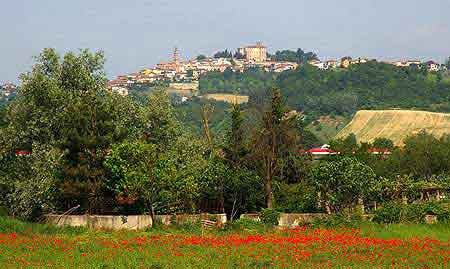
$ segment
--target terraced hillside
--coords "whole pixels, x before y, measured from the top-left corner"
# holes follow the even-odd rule
[[[438,137],[450,132],[450,114],[421,111],[399,110],[380,110],[376,111],[362,110],[356,113],[351,122],[340,131],[336,137],[339,138],[345,137],[352,133],[355,134],[359,142],[371,142],[378,137],[384,137],[393,140],[395,145],[401,146],[405,137],[419,132],[424,130]]]

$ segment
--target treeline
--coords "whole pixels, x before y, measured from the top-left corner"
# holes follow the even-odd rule
[[[200,79],[200,89],[202,93],[217,92],[237,93],[250,95],[250,102],[260,103],[261,96],[267,96],[266,86],[273,86],[279,88],[285,97],[290,108],[295,109],[313,117],[317,117],[321,115],[338,115],[349,116],[358,110],[363,109],[411,108],[431,111],[450,112],[450,80],[440,73],[428,72],[424,69],[414,68],[398,68],[387,64],[371,61],[367,63],[351,65],[348,69],[326,70],[320,70],[307,64],[303,65],[296,70],[284,72],[278,75],[263,71],[252,70],[242,73],[208,73]]]
[[[258,68],[252,68],[243,73],[235,72],[227,68],[223,73],[219,72],[208,72],[206,75],[202,76],[199,82],[199,89],[201,94],[214,93],[227,93],[257,96],[269,89],[273,88],[275,85],[276,76],[272,73],[270,73]]]

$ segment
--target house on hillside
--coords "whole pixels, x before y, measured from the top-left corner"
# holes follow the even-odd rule
[[[436,72],[440,70],[440,64],[432,60],[429,61],[425,63],[428,70],[428,71],[432,71]]]
[[[336,60],[334,59],[329,59],[331,60],[327,60],[325,63],[325,69],[333,69],[337,68],[338,65]]]
[[[320,148],[313,148],[305,152],[311,155],[314,160],[317,160],[324,157],[332,155],[335,155],[340,154],[329,147],[331,146],[327,144],[323,144]]]
[[[322,61],[314,59],[309,61],[308,60],[308,64],[309,64],[319,69],[323,70],[325,69],[325,65]]]

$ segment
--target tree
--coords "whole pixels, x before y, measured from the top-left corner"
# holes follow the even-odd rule
[[[34,145],[42,145],[62,152],[62,156],[59,161],[57,167],[58,173],[57,188],[59,199],[56,209],[65,211],[75,205],[81,204],[81,210],[88,210],[92,212],[101,212],[107,209],[106,201],[110,196],[105,185],[107,173],[103,163],[105,157],[112,144],[131,138],[136,137],[142,128],[142,121],[140,108],[129,99],[110,93],[106,91],[106,79],[103,69],[104,57],[102,52],[92,53],[86,50],[81,50],[78,54],[71,52],[66,53],[62,60],[54,49],[44,49],[40,56],[36,58],[37,62],[33,67],[32,71],[21,76],[22,86],[16,99],[9,105],[7,118],[8,124],[3,131],[12,139],[6,140],[2,147],[4,155],[10,155],[17,150],[35,151]]]
[[[207,59],[207,57],[205,55],[201,54],[197,56],[196,59],[197,61],[201,61]]]
[[[1,172],[0,173],[0,205],[6,206],[9,210],[9,214],[25,220],[34,221],[39,220],[42,214],[46,212],[50,212],[55,209],[57,194],[56,188],[57,186],[57,168],[61,152],[44,145],[33,145],[34,151],[31,156],[8,157],[0,161]]]
[[[180,134],[180,124],[175,116],[174,109],[171,103],[170,97],[165,89],[166,88],[157,88],[152,92],[148,98],[148,104],[144,112],[145,124],[144,134],[145,140],[149,143],[153,143],[158,145],[161,152],[171,145]]]
[[[363,198],[368,198],[375,181],[375,174],[370,167],[367,166],[353,158],[345,157],[329,161],[325,161],[321,162],[311,170],[310,182],[320,194],[320,199],[324,201],[326,209],[328,213],[336,212],[340,212],[345,208],[351,207],[357,203],[362,203]]]
[[[385,138],[377,138],[373,141],[372,145],[374,148],[379,149],[387,149],[391,150],[394,149],[394,144],[392,140]]]
[[[240,104],[233,104],[231,112],[231,127],[228,133],[227,138],[227,144],[225,149],[226,157],[230,162],[233,167],[240,167],[247,152],[244,142],[244,131],[242,126],[243,122],[243,118]]]
[[[318,59],[316,54],[312,52],[308,52],[306,53],[301,49],[300,48],[296,50],[298,51],[286,50],[278,51],[271,57],[276,61],[284,61],[300,63],[302,64],[314,59]]]
[[[332,149],[342,154],[349,155],[353,155],[358,149],[359,148],[355,134],[349,134],[348,136],[343,139],[338,139],[330,141],[330,145]]]
[[[446,66],[449,71],[450,69],[450,58],[449,56],[446,62]]]
[[[155,207],[159,197],[159,193],[164,189],[166,182],[161,181],[159,177],[155,175],[154,171],[158,161],[156,145],[137,142],[130,143],[126,142],[125,143],[114,145],[105,160],[105,164],[110,170],[113,176],[111,180],[114,180],[109,185],[113,192],[117,194],[120,199],[127,199],[132,202],[142,198],[153,219],[155,212]]]
[[[219,58],[232,58],[232,54],[230,50],[229,52],[228,49],[223,50],[225,51],[219,51],[214,54],[214,58],[218,59]]]
[[[245,59],[245,55],[241,54],[240,52],[236,51],[233,57],[235,59]]]
[[[285,115],[285,110],[280,91],[274,88],[272,94],[270,110],[265,112],[262,117],[260,129],[259,127],[253,135],[251,147],[252,151],[250,157],[252,165],[264,182],[267,208],[273,208],[274,205],[272,185],[275,177],[283,169],[283,158],[296,151],[299,139],[299,134],[297,128],[297,116],[291,117]]]

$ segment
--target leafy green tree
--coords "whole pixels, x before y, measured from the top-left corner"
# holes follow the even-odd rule
[[[273,208],[274,204],[273,197],[273,183],[276,177],[283,168],[282,158],[296,151],[300,137],[297,127],[297,122],[298,118],[296,116],[290,117],[285,115],[285,109],[279,89],[273,89],[270,110],[266,111],[262,117],[261,126],[255,132],[252,139],[250,158],[253,169],[255,169],[264,182],[267,208]]]
[[[375,174],[371,168],[353,158],[343,157],[345,158],[338,158],[334,160],[321,162],[311,170],[310,183],[320,194],[320,199],[324,201],[325,207],[328,213],[337,212],[341,212],[344,208],[348,208],[355,205],[363,199],[370,197],[371,190],[374,186],[375,178]]]
[[[36,58],[37,62],[30,73],[22,75],[22,84],[17,97],[9,106],[7,115],[8,125],[2,131],[12,139],[4,140],[2,147],[5,155],[10,155],[17,150],[35,151],[32,145],[43,145],[63,152],[57,167],[58,171],[57,189],[59,197],[58,210],[66,210],[80,203],[82,210],[89,210],[93,212],[101,212],[107,208],[106,200],[111,198],[104,183],[108,173],[103,164],[107,152],[112,144],[137,136],[142,128],[143,121],[141,117],[140,108],[129,99],[110,93],[106,91],[106,79],[103,69],[104,57],[102,52],[93,54],[86,50],[82,50],[77,54],[70,52],[66,53],[62,59],[53,49],[44,49],[40,56]]]
[[[144,112],[145,122],[145,128],[144,130],[145,140],[150,143],[158,144],[160,150],[163,150],[169,146],[180,134],[180,127],[173,108],[170,97],[164,88],[158,88],[151,93],[148,99],[148,104]]]
[[[228,134],[227,139],[227,145],[225,149],[226,154],[226,158],[231,161],[232,166],[237,167],[241,166],[244,158],[247,151],[244,139],[244,131],[242,126],[244,119],[242,113],[240,104],[233,104],[231,112],[231,127]]]
[[[330,141],[330,145],[332,149],[345,155],[353,155],[359,148],[355,134],[349,134],[348,136],[343,139],[338,139]]]
[[[387,149],[391,150],[394,149],[394,144],[392,140],[385,138],[377,138],[373,141],[372,145],[374,148],[379,149]]]
[[[5,158],[0,161],[1,170],[0,175],[0,205],[6,206],[9,210],[10,214],[25,220],[38,220],[44,212],[49,212],[54,210],[57,197],[56,187],[57,177],[57,167],[61,153],[54,149],[41,145],[33,145],[34,151],[32,155],[28,156],[9,157]]]
[[[288,50],[278,51],[271,57],[276,61],[284,61],[300,63],[305,63],[309,61],[314,59],[318,59],[316,54],[312,52],[308,52],[306,53],[301,49],[300,48],[296,51]]]
[[[127,142],[113,146],[110,153],[105,160],[105,165],[109,168],[113,175],[112,182],[108,184],[117,195],[122,199],[126,198],[132,201],[142,199],[146,206],[152,217],[155,215],[155,207],[159,197],[159,193],[164,189],[166,182],[161,181],[159,177],[154,174],[155,167],[157,166],[158,160],[156,146],[152,144],[148,144],[140,142],[136,142],[130,143]]]
[[[444,173],[448,173],[450,170],[450,136],[445,136],[439,139],[425,132],[422,132],[414,136],[407,137],[404,141],[404,146],[402,152],[399,152],[400,166],[397,171],[401,174],[409,174],[417,178],[428,178],[432,176]]]

